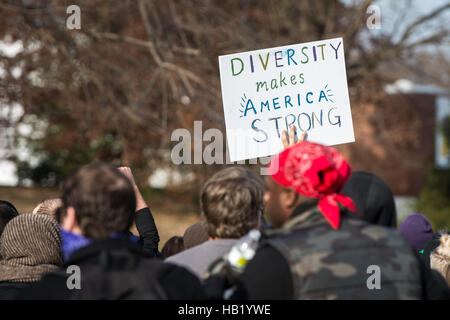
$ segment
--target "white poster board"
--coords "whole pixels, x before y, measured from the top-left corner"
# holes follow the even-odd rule
[[[231,162],[273,155],[284,149],[280,138],[283,130],[289,129],[292,125],[296,127],[298,137],[302,132],[307,131],[307,140],[328,145],[355,142],[347,83],[343,43],[343,38],[332,39],[219,56],[219,62],[223,104],[227,136],[228,149]]]

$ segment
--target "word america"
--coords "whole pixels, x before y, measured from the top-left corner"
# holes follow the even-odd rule
[[[284,51],[280,50],[273,52],[267,52],[266,54],[248,55],[248,61],[244,62],[243,59],[235,57],[230,60],[231,66],[232,76],[242,75],[244,70],[250,70],[251,73],[260,70],[266,71],[269,64],[274,65],[276,68],[294,65],[305,64],[310,62],[325,61],[326,57],[338,59],[338,51],[341,45],[341,41],[337,44],[327,43],[311,46],[304,46],[300,49],[290,48]]]

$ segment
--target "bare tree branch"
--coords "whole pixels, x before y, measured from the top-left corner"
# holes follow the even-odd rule
[[[171,63],[162,61],[156,51],[153,43],[149,41],[146,41],[127,36],[123,36],[111,33],[105,32],[101,32],[101,33],[93,31],[86,31],[91,35],[96,38],[101,38],[116,41],[121,41],[139,46],[148,48],[152,56],[157,64],[161,67],[178,73],[181,77],[189,79],[201,84],[201,79],[191,72],[181,67],[175,65]]]
[[[415,28],[428,21],[443,13],[446,10],[450,8],[450,3],[448,3],[444,5],[439,7],[430,13],[418,19],[409,25],[406,29],[399,41],[398,44],[401,45],[406,41],[408,40]]]

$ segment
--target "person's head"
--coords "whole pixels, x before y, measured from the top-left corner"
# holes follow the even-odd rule
[[[64,182],[62,189],[62,206],[59,212],[62,216],[57,219],[65,230],[77,234],[93,239],[104,239],[109,237],[113,234],[127,232],[132,224],[136,207],[136,201],[133,188],[129,180],[116,168],[110,165],[102,163],[95,163],[81,168]]]
[[[342,189],[341,193],[350,197],[354,202],[360,214],[360,218],[371,223],[391,227],[396,227],[397,223],[396,210],[393,194],[389,186],[380,178],[369,172],[357,171],[352,174]]]
[[[183,236],[185,249],[188,249],[196,246],[209,240],[208,230],[207,223],[204,221],[203,221],[195,223],[186,229]]]
[[[168,240],[163,247],[161,253],[164,259],[165,259],[182,251],[185,250],[183,237],[179,236],[174,236]]]
[[[42,214],[50,216],[54,218],[56,216],[56,212],[59,207],[61,207],[62,203],[62,202],[60,198],[51,198],[53,199],[48,199],[44,200],[38,204],[35,208],[32,213],[35,214]]]
[[[313,199],[302,195],[293,188],[291,187],[285,187],[277,183],[270,175],[265,178],[265,187],[266,191],[264,195],[265,211],[267,214],[272,227],[276,229],[281,227],[289,218],[296,207],[301,203]]]
[[[260,188],[253,180],[246,178],[229,178],[231,179],[209,181],[204,185],[200,195],[202,212],[206,220],[208,228],[208,235],[212,238],[239,238],[248,233],[251,229],[259,227],[259,221],[262,209],[261,194]]]
[[[3,259],[0,263],[0,281],[19,282],[34,282],[40,280],[41,277],[47,273],[57,270],[63,264],[61,253],[61,239],[59,227],[55,219],[45,215],[25,214],[21,214],[9,222],[0,238],[0,253]]]
[[[279,228],[290,218],[295,208],[302,203],[314,199],[318,199],[318,208],[333,228],[338,229],[340,221],[340,209],[337,203],[352,211],[357,211],[351,199],[338,193],[351,173],[351,169],[342,155],[335,149],[303,140],[273,157],[268,169],[271,176],[266,177],[265,209],[274,228]]]
[[[445,279],[450,288],[450,232],[440,232],[439,235],[439,244],[430,254],[430,267],[435,270],[439,272]]]
[[[401,223],[398,229],[399,231],[413,248],[416,252],[420,252],[424,250],[427,244],[431,239],[434,233],[431,224],[425,216],[421,214],[411,214]]]
[[[9,221],[19,215],[18,211],[17,210],[10,202],[2,200],[0,200],[0,235],[1,235],[5,227]]]
[[[261,194],[261,199],[265,190],[264,183],[256,174],[249,170],[241,167],[232,166],[234,167],[228,167],[221,170],[215,173],[207,182],[218,180],[224,180],[236,178],[244,178],[252,180],[258,188]]]
[[[207,183],[214,181],[219,181],[223,180],[239,178],[248,179],[254,183],[259,193],[258,197],[260,200],[261,215],[259,223],[259,227],[262,231],[266,226],[266,222],[263,210],[264,205],[263,198],[265,190],[264,181],[257,176],[256,174],[249,170],[241,167],[233,166],[232,167],[228,167],[221,170],[217,172],[212,176],[208,179]]]

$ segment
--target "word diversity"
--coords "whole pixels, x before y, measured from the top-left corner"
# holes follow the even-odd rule
[[[259,69],[261,71],[266,71],[269,64],[269,62],[277,68],[294,65],[305,64],[320,61],[325,61],[327,56],[330,60],[331,58],[338,59],[338,51],[341,43],[340,41],[334,45],[331,43],[323,43],[315,45],[305,45],[298,49],[294,48],[289,48],[285,51],[279,50],[272,53],[270,51],[264,54],[258,53],[255,59],[253,54],[248,55],[247,67],[245,69],[245,64],[242,58],[237,57],[230,60],[232,72],[232,76],[240,76],[245,70],[248,72],[253,73]],[[253,62],[254,60],[260,62],[259,64]]]

